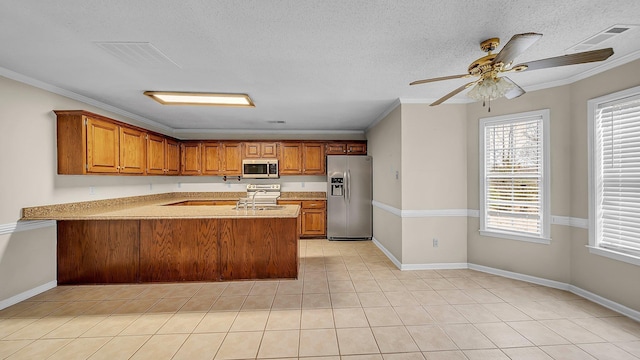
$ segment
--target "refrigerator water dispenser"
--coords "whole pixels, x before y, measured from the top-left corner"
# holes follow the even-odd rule
[[[337,196],[341,197],[344,196],[344,178],[342,177],[332,177],[331,180],[331,196]]]

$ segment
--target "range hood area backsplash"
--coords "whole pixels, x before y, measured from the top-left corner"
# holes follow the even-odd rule
[[[267,180],[257,179],[228,180],[225,182],[208,183],[192,182],[177,182],[178,192],[245,192],[247,188],[247,184],[281,184],[281,192],[326,192],[327,187],[326,182],[326,178],[322,176],[305,176],[304,179],[295,179],[299,181],[286,181],[282,178],[278,179],[271,179]]]

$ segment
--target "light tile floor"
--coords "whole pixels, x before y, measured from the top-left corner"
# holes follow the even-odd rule
[[[325,359],[381,360],[508,359],[640,359],[640,324],[571,293],[470,270],[399,271],[371,242],[330,242],[326,240],[304,240],[300,242],[301,266],[300,280],[91,286],[61,286],[0,311],[0,359],[231,359],[321,357]]]

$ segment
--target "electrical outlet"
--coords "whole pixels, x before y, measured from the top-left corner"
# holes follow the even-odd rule
[[[153,189],[153,184],[151,183],[149,183],[149,190],[152,191]]]
[[[437,238],[433,238],[433,247],[435,248],[439,246],[439,240]]]
[[[91,186],[89,188],[89,193],[90,195],[94,195],[95,193],[95,187]]]
[[[181,182],[178,182],[177,187],[179,188],[183,187],[182,186]]]

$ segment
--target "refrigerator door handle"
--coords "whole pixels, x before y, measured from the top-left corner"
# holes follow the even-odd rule
[[[347,184],[346,186],[348,194],[347,197],[347,202],[350,203],[351,193],[351,175],[350,170],[351,169],[347,170],[347,174],[346,178],[347,180]]]

